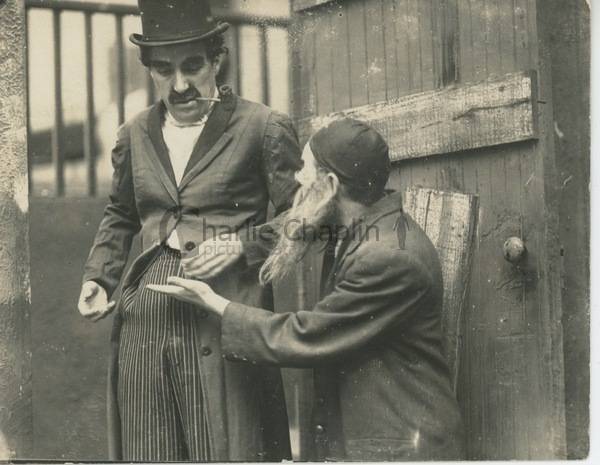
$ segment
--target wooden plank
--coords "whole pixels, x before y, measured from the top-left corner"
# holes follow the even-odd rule
[[[405,27],[408,52],[408,67],[409,77],[408,75],[409,89],[412,92],[418,92],[423,89],[422,80],[421,57],[421,47],[419,25],[419,13],[418,11],[420,0],[404,0],[405,4]]]
[[[501,75],[502,63],[500,44],[501,35],[507,32],[500,29],[500,21],[498,0],[486,0],[481,11],[482,20],[484,24],[485,35],[487,39],[486,42],[486,61],[487,65],[486,72],[486,77]]]
[[[470,10],[471,30],[471,52],[470,56],[462,56],[467,60],[471,61],[473,73],[470,79],[477,81],[487,78],[487,60],[488,56],[486,52],[488,39],[487,33],[485,13],[486,9],[486,0],[468,0]]]
[[[301,140],[306,141],[309,135],[333,121],[342,117],[351,117],[366,121],[382,133],[390,147],[390,156],[394,161],[496,145],[536,138],[535,77],[533,73],[509,74],[498,80],[490,80],[477,84],[459,87],[452,87],[412,95],[387,102],[359,107],[314,118],[302,119],[298,124]]]
[[[441,25],[442,34],[438,35],[441,41],[440,48],[440,55],[439,59],[441,63],[440,81],[438,87],[444,86],[458,81],[459,75],[459,50],[461,44],[459,34],[458,0],[446,0],[441,3],[437,20]]]
[[[332,41],[333,37],[331,27],[331,19],[329,14],[323,9],[315,16],[315,30],[314,35],[315,39],[315,73],[317,112],[318,115],[326,114],[334,111],[333,94],[333,71],[332,64],[333,58]]]
[[[437,87],[435,83],[436,79],[436,66],[435,59],[434,40],[433,36],[439,34],[439,30],[434,30],[434,8],[438,8],[437,4],[439,0],[435,0],[436,5],[433,4],[432,0],[420,0],[418,6],[419,36],[419,49],[421,60],[421,91],[430,90]]]
[[[364,0],[353,0],[348,3],[347,13],[348,17],[348,36],[350,64],[351,94],[351,105],[355,106],[366,105],[369,101],[367,79],[366,31],[365,20],[365,9]]]
[[[290,107],[291,115],[295,120],[304,116],[303,112],[303,82],[302,58],[303,38],[304,39],[301,15],[294,15],[289,32],[290,73],[290,94],[291,98]]]
[[[334,1],[332,0],[292,0],[292,11],[298,12],[321,5]]]
[[[301,114],[306,117],[315,115],[317,110],[316,95],[316,84],[315,69],[316,65],[315,34],[316,19],[311,15],[302,15],[301,43],[300,54],[300,80],[297,85],[300,87],[301,97]]]
[[[398,57],[398,52],[399,44],[397,43],[396,14],[396,0],[382,0],[383,32],[384,47],[385,51],[386,95],[386,99],[399,98],[398,89],[398,75],[405,71],[399,68]]]
[[[527,0],[513,0],[514,49],[515,68],[520,70],[532,68],[533,64],[531,58],[530,37],[530,33],[535,33],[535,31],[530,31],[528,15],[534,13],[529,11],[529,6],[530,2]]]
[[[331,75],[333,83],[333,87],[332,91],[333,99],[334,111],[338,111],[347,109],[351,107],[350,87],[351,83],[348,35],[348,22],[347,7],[346,3],[337,4],[332,14],[331,18],[332,50],[332,68]]]
[[[444,298],[442,320],[446,356],[452,378],[452,386],[456,393],[460,356],[462,345],[462,333],[463,317],[467,300],[467,293],[470,274],[470,267],[478,210],[477,196],[472,195],[439,191],[431,189],[409,188],[404,192],[404,208],[424,230],[438,251],[441,264],[444,284]]]
[[[461,82],[470,82],[474,80],[475,71],[472,57],[473,45],[472,34],[471,5],[469,0],[457,0],[458,39],[459,43],[458,52],[458,65],[457,72],[460,77]]]
[[[398,73],[397,77],[398,97],[410,94],[412,89],[412,75],[410,55],[411,49],[409,38],[408,17],[407,11],[408,4],[408,0],[397,0],[393,10],[395,27],[395,32],[397,52],[398,62]]]
[[[382,0],[371,0],[366,3],[365,19],[366,35],[367,67],[367,79],[369,103],[381,102],[386,100],[386,55],[383,25],[384,23],[382,4]]]
[[[501,64],[500,73],[502,74],[519,71],[515,64],[514,55],[514,35],[512,2],[502,1],[498,3],[498,21],[500,34],[499,35],[499,46],[500,66]]]

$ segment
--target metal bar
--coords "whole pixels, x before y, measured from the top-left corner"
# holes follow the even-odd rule
[[[56,196],[63,196],[65,192],[64,169],[63,136],[63,117],[62,94],[62,77],[61,54],[61,39],[60,16],[61,14],[59,10],[53,10],[53,17],[54,53],[54,104],[55,106],[54,125],[52,133],[52,159],[55,170]]]
[[[242,88],[242,79],[240,67],[241,44],[240,37],[240,25],[234,25],[232,32],[233,34],[233,41],[235,49],[235,70],[235,74],[236,92],[241,96]]]
[[[147,81],[146,85],[147,89],[147,102],[148,106],[152,105],[155,103],[156,99],[155,93],[154,82],[151,75],[149,71],[147,73]]]
[[[116,27],[117,62],[117,96],[118,122],[119,126],[123,124],[125,119],[125,71],[126,73],[125,64],[125,54],[123,38],[123,15],[115,15]]]
[[[26,0],[25,4],[27,8],[37,8],[57,10],[67,10],[83,12],[100,13],[107,13],[119,15],[138,15],[139,11],[136,5],[128,5],[109,3],[76,1],[70,0]],[[228,22],[233,25],[238,24],[263,25],[271,27],[287,28],[290,22],[289,18],[282,16],[262,16],[239,13],[232,13],[223,8],[213,8],[212,11],[214,16],[220,20]]]
[[[80,1],[62,0],[58,1],[54,0],[26,0],[25,3],[26,8],[37,8],[64,11],[66,10],[71,11],[98,13],[106,13],[126,15],[131,14],[135,15],[140,13],[137,6],[102,2],[90,2]]]
[[[263,102],[266,106],[270,105],[270,90],[269,71],[268,48],[268,44],[267,29],[264,25],[259,26],[260,50],[261,69],[262,75],[262,92]]]
[[[94,82],[93,78],[94,74],[93,63],[93,47],[92,12],[85,12],[85,50],[86,72],[86,89],[87,113],[84,138],[84,154],[87,168],[88,196],[95,196],[97,191],[96,160],[95,131],[95,113],[94,90]]]

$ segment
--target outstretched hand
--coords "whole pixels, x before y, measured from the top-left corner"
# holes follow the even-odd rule
[[[222,315],[229,301],[214,292],[208,284],[200,281],[172,276],[167,279],[167,285],[148,284],[147,288],[153,291],[168,295],[182,301],[203,307],[219,315]]]

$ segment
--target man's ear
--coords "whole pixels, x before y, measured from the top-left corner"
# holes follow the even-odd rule
[[[328,187],[332,193],[332,197],[336,197],[338,193],[340,188],[340,182],[338,177],[335,173],[329,172],[326,176],[326,180]]]
[[[213,63],[212,62],[215,72],[215,76],[218,76],[221,71],[225,59],[225,55],[226,54],[222,53],[220,54],[214,58]]]

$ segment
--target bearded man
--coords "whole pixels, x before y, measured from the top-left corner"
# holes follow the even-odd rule
[[[440,319],[442,304],[442,275],[436,251],[420,227],[402,210],[400,194],[384,192],[390,169],[388,146],[374,129],[356,120],[342,119],[317,132],[305,147],[303,154],[304,167],[297,177],[302,186],[288,215],[276,248],[261,269],[262,280],[271,281],[289,273],[309,248],[315,246],[319,231],[327,224],[332,234],[325,251],[321,299],[312,310],[276,314],[242,303],[235,303],[213,291],[207,283],[172,276],[166,285],[151,285],[151,289],[196,305],[222,318],[221,341],[224,354],[231,360],[291,367],[314,367],[315,391],[313,414],[315,433],[315,459],[377,461],[422,460],[451,460],[464,458],[462,422],[442,350]]]
[[[124,279],[112,336],[112,360],[109,379],[109,458],[128,461],[237,461],[278,460],[290,457],[288,428],[279,370],[232,363],[223,359],[220,343],[220,320],[185,303],[147,291],[146,284],[166,282],[167,276],[178,275],[207,280],[222,296],[267,308],[272,300],[270,289],[258,285],[258,266],[264,259],[265,248],[254,242],[251,234],[239,233],[265,221],[270,200],[278,213],[289,207],[298,185],[293,176],[300,165],[300,149],[290,119],[264,106],[240,99],[226,86],[217,89],[216,78],[225,52],[223,34],[229,25],[213,20],[207,0],[140,0],[143,34],[133,34],[129,39],[140,48],[141,61],[149,69],[161,101],[121,126],[112,156],[114,171],[112,192],[86,265],[79,305],[80,313],[94,320],[105,317],[117,304],[108,301],[119,283],[134,236],[140,232],[143,250]]]

